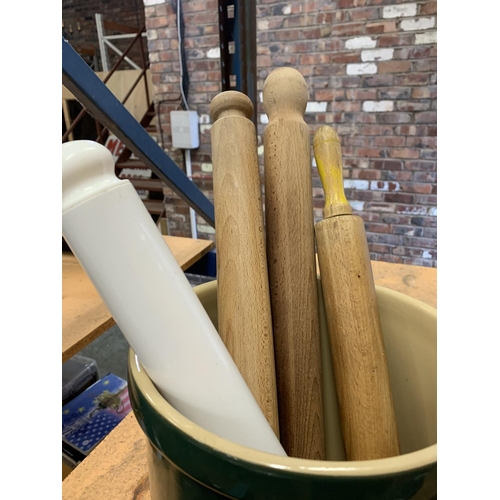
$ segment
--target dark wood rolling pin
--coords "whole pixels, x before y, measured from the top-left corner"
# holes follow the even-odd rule
[[[214,123],[211,130],[214,197],[216,232],[218,294],[218,331],[252,393],[275,433],[279,438],[279,427],[271,311],[265,244],[260,178],[257,153],[256,130],[250,119],[253,114],[253,104],[245,94],[233,91],[219,93],[211,102],[210,113]]]
[[[310,130],[303,119],[308,99],[307,85],[301,74],[292,68],[278,68],[267,77],[263,89],[264,108],[269,118],[264,134],[266,236],[273,323],[280,423],[280,440],[289,456],[310,459],[325,460],[325,448],[319,325],[312,197]]]
[[[399,442],[385,350],[379,316],[369,252],[363,221],[359,216],[355,216],[344,194],[342,168],[341,146],[337,133],[331,127],[323,126],[314,135],[314,153],[325,195],[324,219],[315,226],[319,263],[329,334],[342,431],[347,460],[364,460],[391,457],[399,454]]]

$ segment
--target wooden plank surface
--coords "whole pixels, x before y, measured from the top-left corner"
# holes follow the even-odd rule
[[[146,439],[134,416],[131,412],[96,448],[62,483],[63,500],[150,500],[146,453]],[[375,283],[406,294],[435,307],[437,302],[437,269],[372,261]]]
[[[403,293],[437,308],[437,272],[436,268],[391,263],[380,261],[371,261],[374,280],[377,285],[383,286]],[[319,275],[319,266],[317,261],[317,272]]]
[[[437,307],[437,269],[433,268],[417,266],[390,263],[379,261],[372,261],[372,267],[375,283],[379,285],[398,291],[428,304],[435,308]]]
[[[148,470],[147,471],[146,438],[132,411],[62,483],[62,500],[150,500]]]
[[[67,360],[111,327],[115,322],[87,275],[72,253],[62,253],[62,310],[63,314],[62,321],[62,362]],[[185,270],[198,260],[212,248],[214,244],[212,241],[178,237],[164,236],[165,240],[181,268]]]

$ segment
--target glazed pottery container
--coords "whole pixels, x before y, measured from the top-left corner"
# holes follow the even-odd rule
[[[131,350],[129,358],[129,391],[134,413],[148,440],[148,459],[151,500],[235,499],[295,500],[431,500],[437,498],[437,337],[437,314],[435,309],[406,295],[381,287],[376,287],[379,309],[387,355],[402,454],[396,457],[366,461],[345,461],[342,442],[321,287],[318,280],[323,374],[327,461],[315,461],[274,455],[254,450],[225,440],[193,423],[178,412],[162,397]],[[194,290],[217,328],[217,304],[216,281],[197,286]]]

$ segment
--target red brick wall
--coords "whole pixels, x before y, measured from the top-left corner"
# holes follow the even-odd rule
[[[428,266],[437,266],[436,223],[437,210],[436,157],[436,51],[436,1],[403,2],[392,0],[316,0],[281,2],[261,0],[257,2],[258,48],[257,72],[259,91],[271,70],[284,64],[298,69],[306,79],[310,93],[310,103],[305,118],[312,132],[326,123],[335,127],[341,138],[343,148],[346,194],[356,212],[365,220],[372,259]],[[220,64],[218,56],[218,23],[216,0],[196,1],[183,0],[186,35],[185,43],[190,80],[188,104],[200,114],[201,147],[192,153],[194,182],[212,199],[209,103],[220,90]],[[159,0],[144,0],[150,59],[157,101],[159,105],[165,148],[179,165],[183,165],[182,155],[170,147],[169,111],[180,106],[178,48],[175,14],[170,2]],[[167,206],[170,234],[190,235],[189,208],[171,192],[167,192]],[[316,221],[321,219],[324,199],[317,171],[313,163],[313,191]],[[213,230],[198,217],[198,236],[214,239]],[[266,124],[266,116],[259,101],[259,141]],[[258,155],[262,162],[262,145]]]

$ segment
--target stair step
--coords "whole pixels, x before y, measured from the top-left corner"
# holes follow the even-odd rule
[[[164,210],[164,208],[163,201],[159,200],[143,200],[143,202],[146,208],[150,214],[155,215],[160,215]]]
[[[163,191],[163,182],[159,179],[143,179],[131,178],[130,181],[136,189],[161,192]]]

